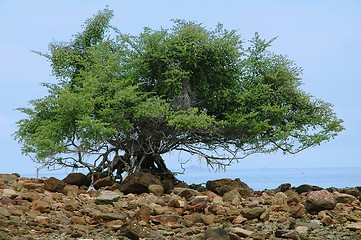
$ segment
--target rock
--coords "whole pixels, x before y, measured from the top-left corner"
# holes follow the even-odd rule
[[[301,239],[297,231],[295,230],[286,230],[285,233],[284,233],[279,237],[290,239],[297,240],[301,240]]]
[[[279,205],[283,205],[287,204],[287,198],[288,198],[286,194],[282,192],[277,192],[274,197],[272,203],[272,205],[276,206]]]
[[[102,191],[100,195],[95,199],[95,203],[98,204],[111,204],[119,200],[121,196],[120,194],[113,191],[105,190],[107,191]]]
[[[241,224],[245,222],[246,220],[247,222],[247,218],[246,218],[241,215],[239,216],[238,216],[234,219],[232,223],[236,225],[237,224]]]
[[[64,182],[71,185],[76,185],[80,187],[83,186],[90,186],[91,182],[91,180],[85,175],[81,173],[70,173],[63,179],[63,183]]]
[[[179,196],[185,198],[186,200],[190,200],[193,196],[197,196],[201,194],[197,191],[193,189],[187,188],[183,188],[177,187],[173,189],[173,192]]]
[[[297,226],[295,229],[296,233],[297,232],[301,239],[306,239],[309,231],[308,227],[304,226]]]
[[[161,183],[158,178],[157,178],[153,175],[151,173],[141,172],[143,171],[138,171],[126,177],[119,187],[120,191],[126,194],[132,193],[139,194],[144,193],[148,193],[148,189],[149,185],[154,185],[152,184],[161,185]]]
[[[152,222],[157,223],[159,223],[163,225],[166,225],[170,223],[175,223],[177,222],[182,218],[178,215],[170,214],[160,214],[162,215],[152,216],[151,218]]]
[[[248,197],[253,195],[253,190],[246,184],[242,182],[241,182],[239,178],[237,178],[233,180],[226,178],[222,178],[224,179],[217,180],[213,180],[207,181],[206,186],[207,190],[209,190],[213,192],[222,196],[227,192],[231,191],[232,190],[237,189],[241,196],[244,197]]]
[[[281,192],[285,192],[291,189],[292,185],[289,183],[284,183],[286,184],[282,184],[276,188],[276,191]]]
[[[131,222],[128,224],[124,224],[118,231],[119,234],[123,236],[125,236],[133,240],[134,239],[144,239],[142,238],[149,239],[163,239],[165,238],[156,233],[146,228],[142,227],[139,223],[135,222]]]
[[[240,199],[241,197],[241,196],[238,191],[237,189],[233,189],[233,190],[226,192],[223,196],[223,201],[227,202],[231,202],[236,198]]]
[[[290,191],[286,191],[285,193],[287,197],[287,204],[290,205],[297,204],[301,202],[302,201],[301,198],[295,191],[289,190]]]
[[[260,217],[263,212],[265,212],[265,208],[261,207],[256,207],[254,208],[253,208],[249,210],[244,213],[244,217],[250,220],[251,219],[255,219]]]
[[[37,200],[37,199],[41,198],[42,195],[34,191],[30,191],[28,192],[24,192],[20,194],[20,197],[25,200],[32,202]]]
[[[302,204],[298,204],[296,205],[291,207],[290,216],[297,219],[299,218],[303,218],[306,214],[306,209],[304,205]]]
[[[358,198],[359,197],[361,196],[361,192],[356,188],[344,188],[346,189],[342,189],[342,192],[353,196]]]
[[[151,193],[152,193],[157,196],[162,196],[164,193],[164,189],[162,185],[160,185],[152,184],[148,186],[148,192]]]
[[[335,195],[337,203],[343,203],[350,204],[355,201],[358,199],[352,195],[351,195],[344,193],[340,193],[336,192]]]
[[[43,192],[44,188],[44,184],[43,181],[39,182],[36,181],[36,182],[28,180],[25,180],[21,182],[22,187],[23,187],[29,190],[38,190]]]
[[[96,189],[100,189],[102,187],[108,186],[112,186],[114,182],[111,178],[110,176],[105,176],[107,177],[100,178],[96,180],[93,184],[93,187]]]
[[[98,211],[97,210],[94,214],[93,218],[98,221],[105,221],[120,220],[125,221],[127,217],[127,216],[121,213],[113,213]]]
[[[207,204],[209,197],[204,195],[200,195],[198,196],[194,196],[192,200],[190,201],[189,201],[188,205],[185,206],[185,209],[188,210],[198,212],[200,212],[204,210]]]
[[[215,220],[215,215],[211,214],[200,214],[200,217],[203,223],[207,225],[211,225],[214,224]]]
[[[214,240],[230,240],[230,236],[228,235],[227,231],[220,227],[210,227],[206,229],[204,236],[205,239]]]
[[[307,194],[307,199],[305,203],[305,206],[307,210],[313,211],[330,210],[334,209],[337,203],[333,193],[331,193],[326,190],[321,190],[317,191],[312,191]]]
[[[17,175],[13,174],[0,174],[0,181],[5,182],[3,183],[8,184],[10,185],[16,182],[19,178]]]
[[[19,194],[19,193],[12,189],[9,189],[5,188],[7,189],[2,189],[0,192],[0,197],[8,197],[12,199],[17,197]]]
[[[78,206],[78,202],[75,198],[71,198],[67,200],[64,203],[64,208],[65,210],[73,212],[74,211],[78,210],[79,204]]]
[[[171,192],[174,188],[174,181],[173,183],[172,179],[166,179],[162,181],[161,184],[162,185],[164,189],[164,193],[168,193],[167,194],[171,193]]]
[[[253,231],[248,230],[238,227],[234,227],[227,230],[230,231],[228,232],[234,233],[240,237],[245,238],[250,237],[253,233]]]
[[[315,191],[322,190],[322,188],[317,186],[313,186],[308,184],[304,184],[302,185],[301,185],[296,188],[296,192],[299,194],[304,193],[304,192]]]
[[[45,197],[40,198],[33,202],[32,201],[31,207],[32,209],[41,213],[49,213],[51,209],[53,201],[48,197],[44,196]]]
[[[77,198],[79,187],[76,185],[67,185],[65,186],[63,191],[66,196],[75,198],[76,196]]]
[[[59,192],[63,193],[63,191],[66,185],[66,183],[56,178],[52,177],[51,177],[48,179],[44,180],[44,188],[47,190],[54,192]]]
[[[73,216],[70,218],[70,222],[73,224],[85,225],[87,224],[83,216]]]
[[[356,223],[352,223],[346,224],[345,228],[346,227],[348,229],[353,230],[351,231],[356,231],[361,230],[361,222],[354,222]]]

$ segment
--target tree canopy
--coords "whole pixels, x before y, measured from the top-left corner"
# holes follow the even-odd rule
[[[49,59],[57,83],[42,83],[48,90],[48,96],[30,101],[30,107],[18,108],[28,116],[18,122],[18,129],[14,136],[22,145],[23,153],[31,156],[33,160],[47,166],[86,168],[93,174],[107,170],[110,175],[115,171],[131,173],[138,170],[147,170],[157,174],[170,174],[162,158],[163,154],[177,150],[200,156],[211,166],[224,166],[254,153],[268,153],[280,150],[285,153],[296,153],[334,138],[343,129],[342,122],[332,110],[332,105],[306,93],[300,89],[302,69],[285,56],[271,52],[269,48],[274,40],[265,41],[257,32],[250,41],[244,41],[236,30],[227,30],[220,24],[211,30],[199,23],[185,20],[173,20],[172,28],[156,30],[145,28],[143,32],[136,36],[121,33],[118,29],[110,24],[113,14],[112,10],[104,9],[85,22],[83,30],[67,42],[50,42],[48,53],[37,53]]]

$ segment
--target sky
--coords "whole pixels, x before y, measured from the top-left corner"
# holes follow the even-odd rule
[[[193,20],[213,29],[217,23],[222,23],[226,29],[236,29],[245,40],[250,39],[256,31],[265,39],[277,38],[270,49],[276,53],[285,54],[298,65],[303,68],[302,89],[312,95],[333,104],[335,112],[343,119],[346,130],[333,140],[316,147],[308,149],[296,155],[270,154],[262,154],[251,156],[230,167],[234,168],[303,168],[326,167],[361,167],[360,155],[361,143],[360,139],[361,131],[361,70],[361,0],[295,0],[291,1],[283,0],[172,0],[108,0],[64,0],[60,1],[38,0],[0,0],[0,7],[0,173],[34,174],[38,166],[29,157],[21,155],[21,147],[11,136],[17,129],[16,122],[26,116],[13,109],[28,106],[28,100],[44,97],[47,93],[46,89],[40,86],[40,82],[55,82],[49,63],[46,59],[35,54],[31,51],[47,52],[50,41],[69,41],[73,35],[81,31],[84,21],[107,6],[114,11],[113,25],[117,26],[122,32],[137,35],[147,26],[155,29],[172,26],[171,19],[180,19]],[[166,162],[170,168],[178,168],[177,154],[166,155]],[[196,157],[189,165],[202,165]]]

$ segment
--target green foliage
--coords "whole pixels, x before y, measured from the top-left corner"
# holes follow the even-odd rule
[[[123,34],[110,24],[112,11],[105,9],[86,21],[83,32],[78,34],[69,42],[52,42],[49,46],[49,53],[43,54],[51,63],[54,75],[59,81],[55,84],[43,84],[50,91],[47,97],[30,101],[31,107],[18,109],[28,116],[17,123],[19,128],[14,137],[24,145],[22,149],[25,154],[34,154],[33,159],[47,166],[81,166],[93,170],[99,158],[111,165],[110,154],[128,156],[138,161],[131,169],[139,168],[146,155],[158,156],[177,149],[204,157],[207,163],[225,165],[234,159],[239,159],[253,153],[262,152],[266,153],[281,150],[286,153],[295,153],[335,137],[343,130],[342,123],[332,110],[332,106],[307,94],[300,89],[302,69],[296,66],[294,62],[281,55],[275,54],[268,50],[274,39],[265,42],[257,32],[248,44],[243,42],[237,31],[224,29],[220,24],[212,31],[198,23],[175,19],[173,28],[156,30],[146,28],[138,37]]]

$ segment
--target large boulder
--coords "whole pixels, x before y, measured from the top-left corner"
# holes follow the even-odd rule
[[[207,190],[209,190],[213,192],[222,196],[227,192],[231,191],[232,190],[237,189],[239,193],[242,197],[248,197],[253,195],[253,191],[248,185],[243,182],[242,183],[238,177],[234,180],[227,178],[223,178],[223,179],[207,181],[206,186]]]
[[[70,173],[63,179],[63,183],[64,182],[71,185],[76,185],[80,187],[83,186],[90,186],[91,182],[90,178],[89,178],[85,175],[82,173]]]
[[[126,177],[122,183],[120,185],[118,189],[122,192],[126,194],[132,193],[139,194],[144,193],[148,193],[149,186],[152,185],[161,185],[161,183],[159,179],[150,173],[139,171],[136,172]]]
[[[334,209],[337,203],[337,201],[333,193],[328,192],[330,191],[324,190],[321,190],[317,191],[312,191],[307,194],[307,199],[305,203],[305,206],[307,210],[313,211],[330,210]]]
[[[44,188],[47,190],[54,192],[58,192],[63,193],[63,191],[66,185],[66,183],[56,178],[52,177],[51,177],[48,179],[44,180]]]

